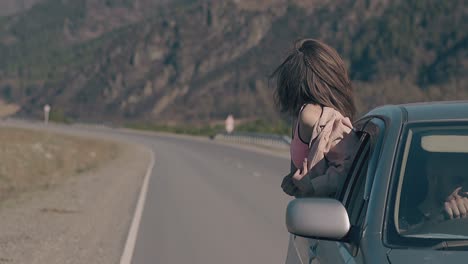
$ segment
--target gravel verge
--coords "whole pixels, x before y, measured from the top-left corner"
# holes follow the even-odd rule
[[[125,144],[119,156],[102,167],[69,178],[59,185],[51,189],[31,191],[10,199],[0,206],[0,264],[7,263],[38,263],[42,264],[67,263],[118,263],[122,252],[138,195],[140,187],[150,161],[150,156],[148,150],[139,146]]]

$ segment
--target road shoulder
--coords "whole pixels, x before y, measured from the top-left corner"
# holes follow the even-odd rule
[[[24,194],[0,208],[0,218],[2,222],[0,232],[0,263],[118,263],[123,249],[143,178],[150,163],[150,157],[149,150],[140,146],[127,144],[119,157],[100,168],[71,178],[62,184],[50,190],[42,190]]]

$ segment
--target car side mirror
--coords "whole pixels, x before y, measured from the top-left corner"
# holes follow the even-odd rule
[[[286,215],[286,225],[289,232],[295,235],[305,237],[339,241],[345,238],[351,228],[351,226],[347,212],[344,206],[338,200],[321,198],[300,198],[291,201],[288,205]]]

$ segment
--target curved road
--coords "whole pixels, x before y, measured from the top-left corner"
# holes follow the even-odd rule
[[[155,154],[155,166],[149,182],[148,191],[137,238],[132,263],[284,263],[288,237],[284,222],[284,213],[288,199],[281,191],[279,186],[282,178],[289,168],[289,160],[282,158],[205,141],[159,136],[145,137],[145,144],[152,148]]]
[[[168,264],[191,263],[284,263],[288,244],[288,234],[285,227],[284,214],[289,199],[280,189],[281,177],[289,171],[289,159],[282,155],[275,155],[261,151],[224,145],[208,140],[171,136],[149,133],[138,133],[122,130],[85,126],[59,126],[49,125],[48,128],[68,133],[106,138],[110,137],[143,144],[154,152],[155,163],[150,175],[141,220],[137,218],[139,226],[130,263],[138,264],[155,263]],[[11,121],[15,126],[44,127],[40,125]]]

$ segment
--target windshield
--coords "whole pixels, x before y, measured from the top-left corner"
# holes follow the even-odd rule
[[[439,125],[413,128],[408,131],[405,145],[400,164],[398,188],[395,205],[394,220],[398,234],[402,237],[413,238],[440,239],[468,239],[468,218],[450,216],[447,206],[454,194],[464,197],[468,194],[468,173],[467,169],[468,159],[468,126],[455,126]]]

